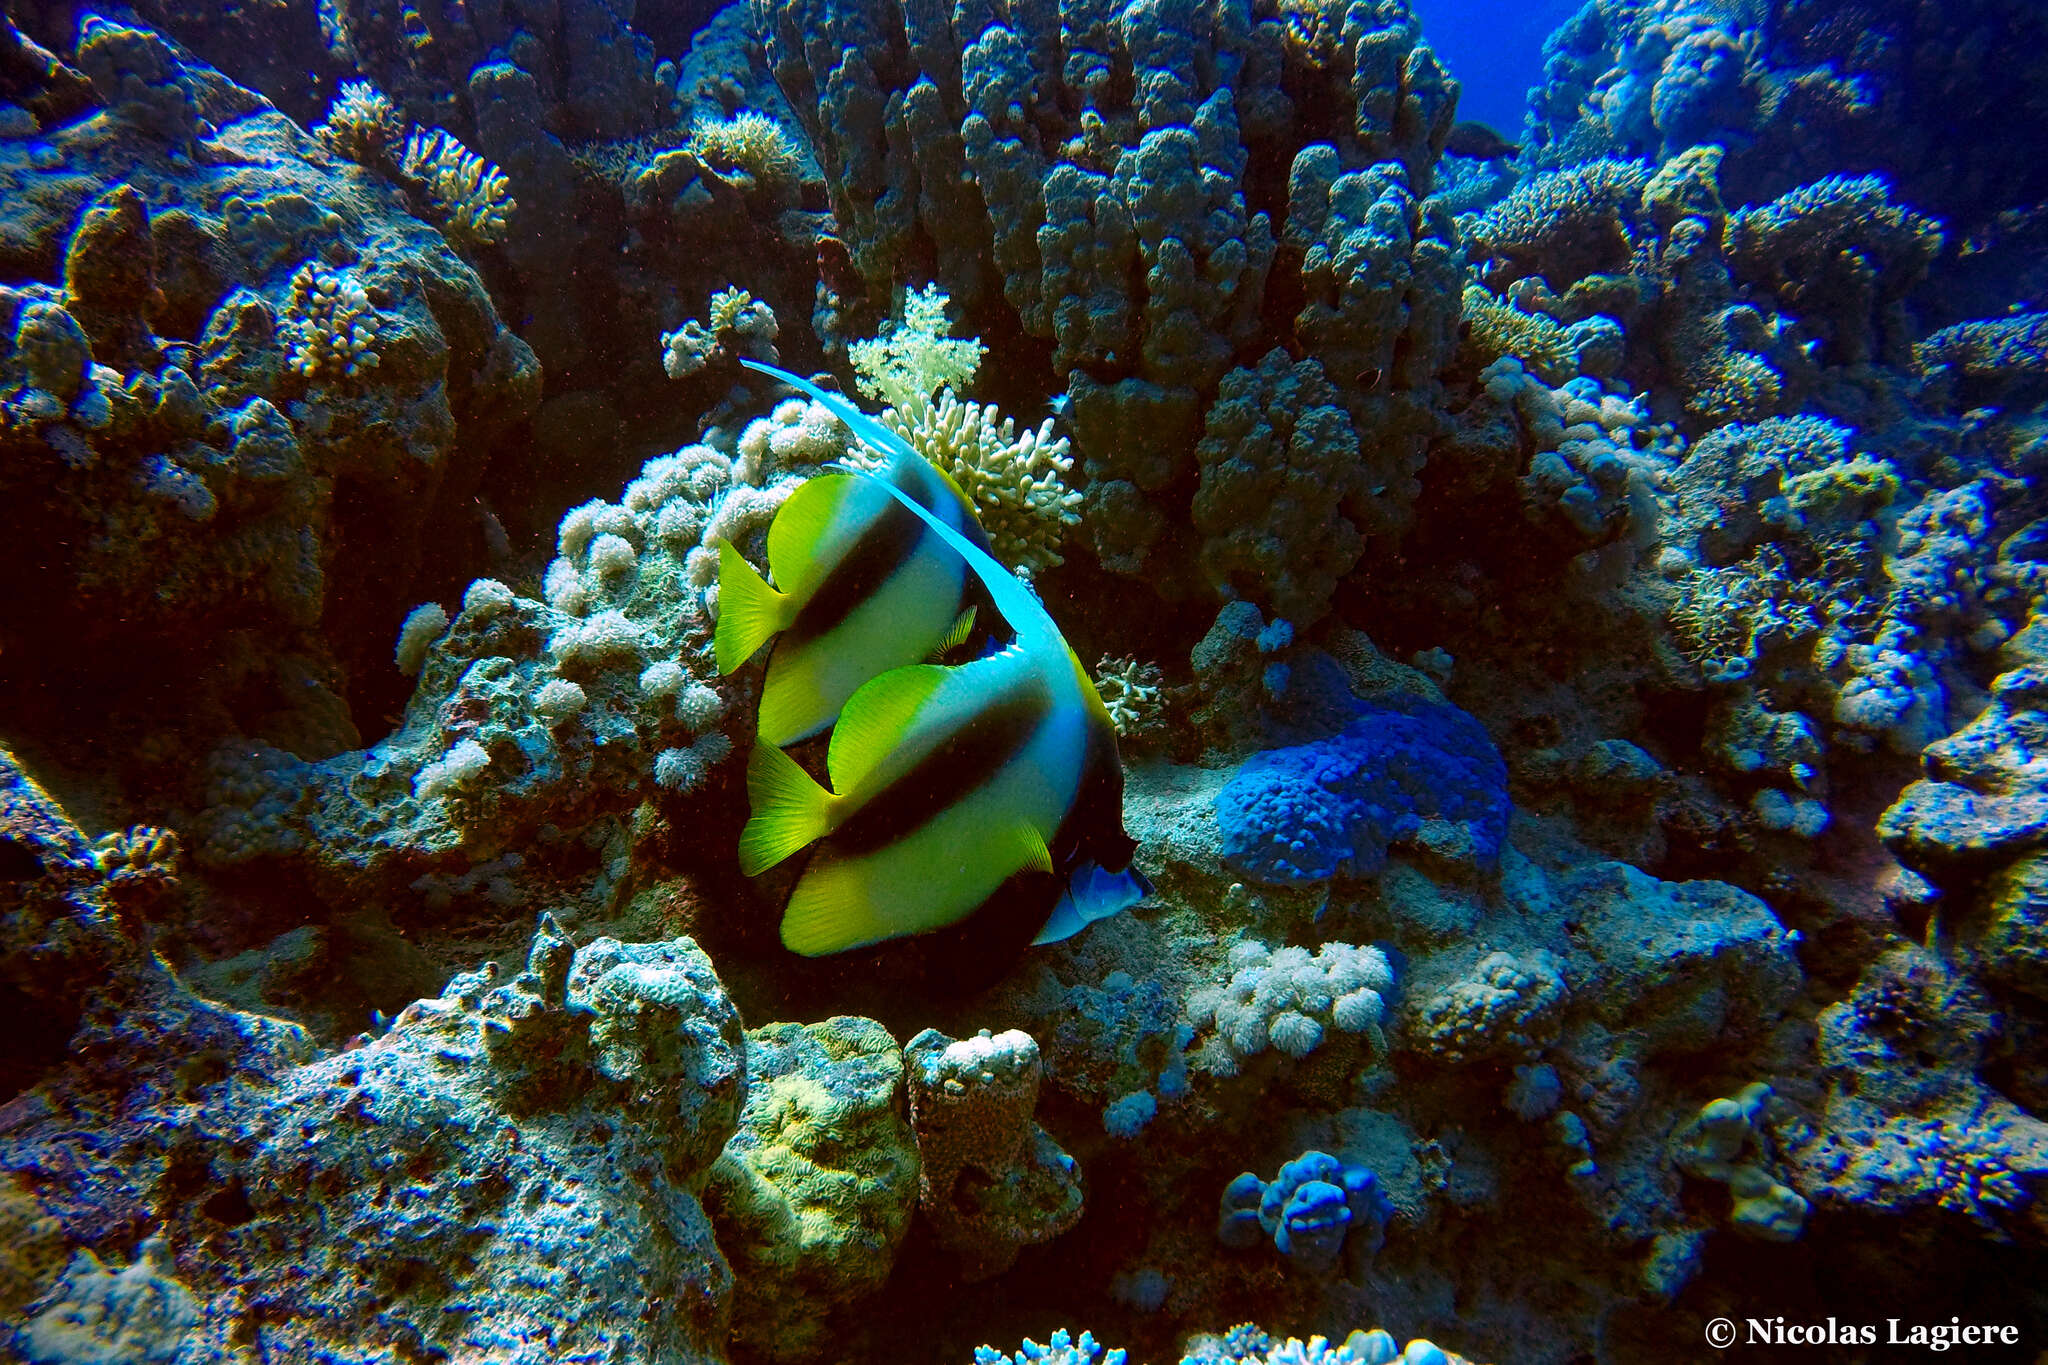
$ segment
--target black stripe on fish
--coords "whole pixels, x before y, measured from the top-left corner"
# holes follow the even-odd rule
[[[872,853],[914,835],[929,822],[986,784],[1027,745],[1051,714],[1050,700],[1035,688],[995,700],[977,710],[955,732],[865,804],[828,837],[835,856],[856,857]]]
[[[915,514],[892,498],[841,557],[823,575],[819,590],[798,612],[782,638],[791,649],[824,636],[838,627],[916,554],[931,531]]]

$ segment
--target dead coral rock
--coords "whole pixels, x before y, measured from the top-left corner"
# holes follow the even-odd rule
[[[1078,1166],[1033,1119],[1043,1067],[1035,1040],[1018,1030],[960,1040],[927,1028],[906,1046],[912,1125],[921,1156],[921,1205],[941,1245],[959,1258],[964,1280],[984,1280],[1010,1267],[1022,1246],[1049,1241],[1076,1224],[1082,1211],[1083,1189]]]

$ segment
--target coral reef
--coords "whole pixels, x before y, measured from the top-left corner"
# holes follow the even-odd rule
[[[0,1356],[38,1361],[539,1360],[1453,1365],[1469,1355],[1537,1365],[1691,1359],[1710,1321],[2004,1323],[2040,1337],[2048,1178],[2048,232],[2042,15],[2018,0],[1585,0],[1548,40],[1526,127],[1453,132],[1460,91],[1406,0],[1082,0],[942,7],[874,0],[688,6],[140,3],[91,13],[34,0],[0,21],[0,597]],[[807,478],[875,459],[824,404],[788,397],[740,361],[772,361],[854,395],[950,477],[1087,671],[1116,731],[1121,807],[1077,810],[1072,835],[1128,829],[1134,903],[1061,941],[1023,946],[1019,907],[1100,909],[1101,868],[1032,862],[960,926],[813,961],[786,953],[773,930],[796,869],[739,876],[758,667],[717,672],[719,546],[762,564],[777,510]],[[933,788],[825,837],[851,843],[918,814],[973,753],[909,753]],[[929,677],[1010,646],[1008,613],[983,603]],[[860,724],[789,748],[808,772],[842,765]],[[848,593],[901,547],[862,542]]]

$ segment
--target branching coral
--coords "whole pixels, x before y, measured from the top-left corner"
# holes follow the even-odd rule
[[[450,134],[439,128],[430,131],[415,129],[405,143],[400,167],[405,178],[419,189],[436,224],[455,245],[473,248],[493,244],[503,239],[516,204],[509,193],[509,182],[496,166],[476,155]]]
[[[355,377],[378,364],[381,357],[374,348],[382,327],[363,283],[353,271],[331,271],[309,260],[292,278],[277,329],[287,344],[287,357],[292,368],[305,379],[329,381]]]
[[[395,103],[370,81],[343,82],[324,122],[315,129],[315,135],[329,151],[370,169],[385,169],[393,166],[393,159],[405,134],[405,123]]]
[[[879,418],[958,484],[974,506],[998,557],[1026,577],[1064,562],[1058,549],[1068,527],[1079,523],[1082,496],[1069,486],[1073,463],[1066,436],[1054,436],[1051,418],[1019,435],[1013,419],[1001,417],[993,406],[961,401],[958,393],[971,383],[986,349],[978,339],[950,337],[946,294],[935,285],[905,294],[902,318],[877,337],[852,344],[848,351],[861,391],[888,404]]]
[[[1078,524],[1081,495],[1067,484],[1073,464],[1066,436],[1054,436],[1051,418],[1018,435],[1012,418],[1000,418],[993,407],[959,400],[948,392],[935,404],[915,404],[909,409],[885,409],[881,421],[904,437],[935,466],[953,478],[969,498],[998,558],[1026,577],[1064,562],[1058,548],[1068,527]]]
[[[1651,170],[1639,162],[1603,159],[1535,177],[1477,218],[1466,232],[1478,250],[1509,262],[1515,274],[1541,273],[1558,289],[1593,271],[1629,259],[1632,224]]]
[[[779,323],[767,303],[756,299],[746,290],[730,286],[711,295],[706,320],[690,319],[680,328],[661,337],[664,372],[672,379],[682,379],[697,375],[716,360],[739,357],[774,363],[780,358],[774,344],[779,334]]]
[[[1164,678],[1158,664],[1126,657],[1118,658],[1104,657],[1095,670],[1096,687],[1120,736],[1128,742],[1155,729],[1164,722]]]
[[[743,173],[769,194],[782,195],[793,189],[801,174],[801,156],[791,135],[774,119],[758,111],[744,110],[726,119],[705,118],[692,125],[690,148],[718,171]]]

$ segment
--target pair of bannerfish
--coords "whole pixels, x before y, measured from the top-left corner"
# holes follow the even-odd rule
[[[720,542],[719,612],[713,645],[721,674],[731,673],[777,636],[765,677],[748,779],[751,814],[739,841],[739,866],[752,877],[815,845],[781,919],[781,941],[796,954],[819,956],[971,923],[1015,943],[1056,941],[1141,899],[1152,888],[1129,866],[1135,845],[1121,824],[1123,782],[1114,728],[1093,683],[1035,594],[997,561],[964,493],[900,437],[838,396],[780,369],[742,362],[807,393],[887,459],[881,470],[829,472],[804,482],[780,507],[767,532],[770,587],[730,543]],[[973,631],[977,583],[1011,632],[1007,643],[961,665],[929,663],[963,644]],[[829,728],[827,790],[782,750]]]

